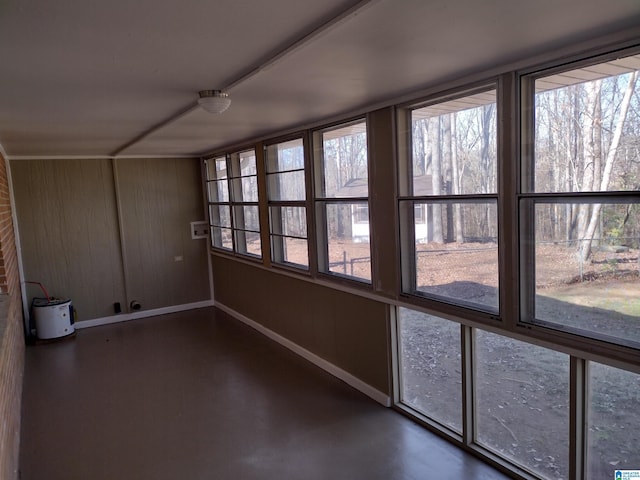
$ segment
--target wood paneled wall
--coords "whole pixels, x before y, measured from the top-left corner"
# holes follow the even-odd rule
[[[125,297],[113,173],[110,159],[75,160],[49,160],[15,161],[11,163],[18,220],[25,280],[41,282],[52,296],[72,299],[80,320],[107,316],[113,314],[113,303],[117,301],[124,302]],[[26,286],[29,298],[43,296],[36,286]]]
[[[127,312],[131,301],[136,299],[145,310],[206,300],[210,297],[205,240],[190,240],[189,221],[204,219],[198,160],[187,159],[72,159],[68,160],[23,160],[11,162],[25,279],[43,283],[54,296],[71,298],[78,314],[78,321],[114,315],[114,302],[121,302],[122,312]],[[35,287],[28,287],[29,298],[42,295]],[[176,263],[175,256],[184,259]]]
[[[249,318],[358,378],[383,393],[391,394],[388,360],[389,356],[388,307],[383,303],[270,271],[228,258],[212,255],[216,301]]]
[[[190,221],[204,221],[200,167],[198,162],[189,160],[163,159],[126,159],[117,161],[117,177],[120,201],[126,272],[129,301],[138,300],[144,309],[150,309],[196,302],[208,299],[210,294],[207,257],[207,239],[192,240],[190,229]]]

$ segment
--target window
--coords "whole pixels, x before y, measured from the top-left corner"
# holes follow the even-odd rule
[[[568,478],[569,468],[569,356],[547,349],[475,328],[476,384],[475,418],[477,427],[476,442],[485,447],[544,478]]]
[[[211,246],[226,250],[233,250],[231,219],[231,205],[229,196],[229,192],[226,157],[219,157],[217,158],[209,159],[205,161],[207,176],[207,190],[209,201],[209,212],[211,236]]]
[[[570,466],[569,453],[570,423],[570,357],[566,354],[477,328],[468,327],[451,320],[405,308],[396,309],[398,353],[399,399],[405,411],[424,419],[452,438],[460,439],[476,450],[485,454],[489,451],[523,470],[547,479],[568,478]],[[632,400],[637,391],[637,377],[628,376],[630,385],[624,389],[623,414],[630,414],[638,403]],[[620,433],[618,445],[623,441],[630,442],[633,434]],[[619,420],[624,429],[629,424]]]
[[[371,261],[368,207],[368,164],[366,122],[359,121],[350,124],[315,132],[314,138],[316,169],[316,206],[318,219],[319,255],[319,266],[322,272],[337,274],[359,281],[371,282]]]
[[[400,408],[437,429],[446,436],[522,475],[548,479],[612,477],[616,469],[636,469],[640,458],[633,446],[637,441],[640,376],[635,372],[608,366],[605,359],[622,360],[621,368],[637,369],[637,351],[640,347],[640,243],[640,55],[617,54],[521,75],[521,89],[511,84],[514,75],[499,79],[506,89],[476,89],[399,110],[397,119],[402,133],[398,174],[402,293],[405,301],[434,311],[430,314],[397,307],[397,393]],[[497,117],[498,96],[507,108],[521,106],[520,135],[512,135],[515,125],[501,123]],[[486,324],[488,314],[500,313],[500,296],[505,310],[501,323]],[[518,280],[499,293],[499,272]],[[521,157],[500,159],[497,152],[518,152]],[[522,95],[511,106],[514,90]]]
[[[640,268],[640,56],[617,53],[536,71],[504,73],[498,80],[400,108],[394,120],[392,107],[367,114],[370,124],[361,119],[265,143],[264,176],[267,198],[257,198],[258,173],[253,149],[210,159],[206,164],[212,248],[261,259],[259,206],[268,215],[271,264],[306,273],[306,281],[322,281],[330,274],[336,289],[347,290],[359,281],[360,293],[386,304],[401,303],[394,314],[395,396],[401,409],[457,443],[522,478],[605,478],[617,469],[634,469],[640,464],[637,445],[639,422]],[[380,148],[375,171],[368,166],[368,132]],[[378,266],[377,278],[372,282],[371,230],[376,232]],[[396,144],[400,145],[396,172],[391,164]],[[400,136],[386,132],[396,120]],[[397,204],[392,201],[397,186]]]
[[[266,164],[270,222],[271,254],[273,262],[301,268],[308,269],[309,263],[307,233],[307,220],[304,148],[302,138],[266,146]]]
[[[638,446],[640,422],[640,375],[635,373],[593,362],[589,362],[589,387],[590,394],[588,407],[587,456],[587,478],[613,478],[613,471],[621,469],[637,470],[640,463],[640,450]]]
[[[403,291],[493,313],[498,312],[498,244],[496,90],[490,89],[436,102],[409,110],[411,151],[401,172],[400,212],[402,224],[410,226],[403,229]]]
[[[524,289],[522,315],[523,321],[547,326],[629,346],[640,346],[640,300],[637,293],[640,289],[638,253],[640,246],[640,151],[638,142],[640,126],[640,83],[637,79],[640,67],[640,56],[635,55],[595,64],[587,64],[532,75],[523,79],[523,90],[529,92],[529,108],[525,110],[523,138],[529,139],[523,152],[522,191],[520,198],[522,267]]]
[[[400,400],[406,405],[460,434],[462,433],[462,369],[460,324],[454,322],[406,308],[398,308],[398,336],[400,356]]]
[[[261,255],[256,161],[254,149],[241,152],[234,153],[226,157],[217,157],[206,161],[207,180],[211,235],[211,242],[213,247],[225,250],[231,250],[237,253],[260,258]]]

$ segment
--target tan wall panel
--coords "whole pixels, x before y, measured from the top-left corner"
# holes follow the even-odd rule
[[[376,270],[373,277],[376,281],[374,287],[377,293],[393,298],[396,296],[396,288],[399,277],[398,265],[399,251],[396,232],[394,227],[397,214],[396,209],[395,165],[394,124],[393,118],[394,112],[392,108],[385,108],[371,113],[368,117],[369,134],[370,182],[370,210],[371,220],[372,264]]]
[[[113,303],[125,301],[116,208],[111,161],[107,159],[92,160],[43,160],[13,161],[11,165],[22,251],[25,279],[42,282],[48,289],[51,295],[71,298],[81,320],[113,315]],[[36,287],[28,286],[29,298],[43,295]]]
[[[138,300],[144,310],[196,302],[210,299],[206,239],[192,240],[190,230],[190,222],[204,220],[200,166],[199,161],[194,159],[118,159],[116,165],[118,188],[120,203],[127,286],[129,301]]]
[[[355,376],[384,393],[390,394],[388,332],[388,309],[385,304],[269,271],[222,257],[213,256],[215,300],[270,329]]]

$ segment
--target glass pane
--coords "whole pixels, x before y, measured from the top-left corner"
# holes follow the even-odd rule
[[[635,81],[640,64],[640,56],[629,57],[543,77],[535,80],[535,117],[534,192],[630,191],[638,189],[638,164],[640,160],[640,150],[637,146],[637,133],[640,126],[640,82]]]
[[[239,154],[240,168],[240,175],[244,177],[244,176],[255,175],[257,174],[255,153],[252,149],[251,151],[242,152]]]
[[[306,199],[305,184],[305,175],[303,170],[282,173],[270,174],[267,176],[268,182],[269,200],[278,201],[303,201]]]
[[[227,178],[227,166],[226,159],[225,157],[221,157],[214,160],[215,164],[216,175],[215,178],[218,179],[222,179]]]
[[[308,268],[308,244],[306,240],[294,238],[284,237],[284,261],[290,263],[300,265]]]
[[[294,170],[299,169],[304,169],[304,152],[302,138],[290,141],[272,145],[267,147],[267,169],[269,173]]]
[[[208,182],[208,186],[209,202],[229,202],[228,185],[226,178],[225,180],[214,181]]]
[[[232,233],[231,229],[215,227],[211,227],[211,242],[214,247],[223,248],[229,250],[233,250]]]
[[[543,477],[551,479],[569,478],[569,356],[564,354],[499,335],[476,329],[475,344],[475,394],[476,421],[477,425],[476,442]]]
[[[285,263],[308,268],[308,245],[306,240],[302,239],[278,236],[272,236],[271,238],[273,250],[273,261],[279,263]]]
[[[230,207],[226,205],[210,205],[209,208],[211,225],[216,226],[226,227],[231,228]]]
[[[226,160],[223,156],[219,158],[206,160],[206,164],[207,178],[209,180],[222,179],[226,178]]]
[[[627,371],[592,362],[589,365],[590,397],[589,401],[588,424],[587,479],[615,479],[615,470],[640,470],[640,451],[638,447],[640,439],[640,375]]]
[[[258,202],[258,195],[257,176],[250,176],[241,178],[241,183],[242,193],[241,198],[234,198],[234,201],[239,202]]]
[[[495,193],[497,186],[497,171],[496,90],[491,90],[417,109],[412,111],[413,189],[412,196],[436,195],[480,194]]]
[[[369,223],[361,224],[355,223],[355,214],[356,208],[367,204],[361,201],[360,203],[338,204],[326,204],[326,218],[329,262],[328,271],[368,281],[371,281],[371,256],[369,242]]]
[[[466,203],[455,202],[421,203],[405,202],[406,206],[414,205],[413,216],[415,240],[415,290],[409,293],[423,294],[437,296],[449,301],[467,306],[497,311],[499,301],[498,284],[497,206],[495,200],[484,203]],[[418,209],[422,211],[420,215],[414,214]]]
[[[366,122],[350,125],[322,133],[323,165],[323,171],[322,196],[326,198],[337,197],[343,198],[368,197],[368,174],[367,151]]]
[[[248,230],[256,232],[260,232],[259,217],[259,211],[258,206],[252,205],[243,205],[241,206],[235,206],[233,210],[234,212],[234,227],[237,229]]]
[[[270,207],[271,223],[272,233],[280,235],[300,237],[307,237],[306,212],[306,207]]]
[[[260,234],[256,232],[240,232],[242,237],[244,236],[246,243],[239,244],[246,248],[239,250],[241,253],[245,253],[256,256],[261,257],[262,253],[261,246]]]
[[[636,203],[621,204],[567,203],[535,203],[535,276],[536,282],[535,319],[580,329],[582,333],[622,343],[640,345],[640,294],[640,264],[638,258],[640,243],[640,199]]]
[[[462,434],[462,385],[460,336],[460,324],[431,315],[400,307],[398,311],[400,360],[401,372],[401,401],[425,415],[457,432]]]

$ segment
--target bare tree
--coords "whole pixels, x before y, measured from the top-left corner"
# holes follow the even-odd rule
[[[599,188],[600,191],[607,191],[609,184],[613,167],[628,111],[635,88],[638,72],[634,71],[630,76],[628,84],[622,101],[618,118],[607,154]],[[592,245],[601,210],[601,204],[594,204],[592,210],[590,219],[581,243],[580,252],[581,259],[585,261],[590,257]]]
[[[582,126],[583,135],[582,150],[582,175],[580,185],[580,191],[592,191],[594,188],[595,169],[599,162],[598,158],[600,154],[599,136],[596,132],[601,129],[601,111],[599,107],[602,81],[597,80],[585,83],[585,99],[584,112]],[[580,246],[580,241],[585,238],[588,221],[591,214],[591,204],[584,203],[579,205],[577,220],[577,236]]]
[[[432,185],[433,194],[437,196],[442,194],[442,164],[441,147],[440,116],[429,119],[429,140],[431,159]],[[442,206],[439,202],[432,205],[433,217],[433,241],[439,243],[443,243]]]
[[[462,193],[461,181],[462,173],[460,169],[459,161],[457,151],[457,124],[455,112],[450,114],[451,134],[451,141],[452,145],[451,152],[452,189],[452,194],[457,195]],[[456,202],[454,209],[455,242],[464,242],[464,234],[463,227],[462,210],[460,204]]]

